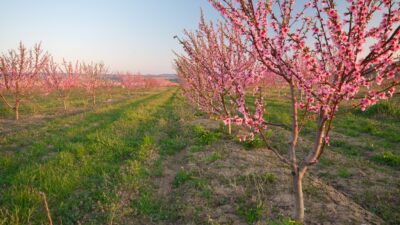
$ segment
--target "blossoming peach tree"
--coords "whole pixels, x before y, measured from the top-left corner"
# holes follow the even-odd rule
[[[82,85],[85,89],[87,93],[91,97],[92,101],[92,105],[95,106],[96,102],[97,90],[102,86],[102,82],[107,72],[107,68],[104,63],[95,63],[91,62],[93,63],[82,63],[80,66],[82,74],[81,83]]]
[[[235,54],[254,56],[257,60],[257,71],[241,70],[232,70],[231,77],[234,92],[229,92],[236,107],[235,114],[230,120],[251,130],[253,134],[258,134],[268,144],[263,132],[268,128],[269,123],[264,120],[267,106],[261,94],[256,98],[254,113],[249,113],[251,106],[245,97],[249,95],[247,92],[251,91],[253,95],[259,90],[260,76],[276,76],[283,80],[290,91],[291,109],[291,121],[289,125],[291,132],[290,143],[287,156],[271,148],[278,158],[291,167],[293,178],[294,208],[294,218],[300,222],[304,222],[304,203],[302,181],[309,167],[317,163],[329,141],[329,134],[341,103],[348,101],[358,101],[357,105],[363,110],[380,100],[392,97],[399,82],[395,75],[399,72],[399,64],[395,61],[400,45],[400,24],[399,2],[388,0],[349,0],[345,1],[323,0],[300,1],[288,0],[209,0],[224,18],[231,32],[225,32],[228,42],[240,47],[235,49]],[[314,118],[315,125],[313,144],[304,157],[300,157],[297,147],[303,125],[308,118]],[[189,57],[189,63],[199,68],[204,65]],[[194,82],[190,90],[198,94],[199,86]],[[196,78],[184,79],[188,84]],[[215,76],[214,73],[205,73],[209,76]],[[193,53],[189,50],[185,49],[189,55]],[[231,34],[240,34],[238,38]],[[220,64],[225,59],[219,58]],[[232,69],[233,65],[227,64]]]
[[[43,52],[40,44],[36,44],[33,49],[27,49],[21,41],[17,50],[11,50],[6,54],[0,55],[0,78],[2,79],[0,83],[0,94],[2,99],[6,105],[14,110],[15,114],[15,119],[19,121],[19,109],[21,102],[27,99],[32,91],[38,83],[39,77],[46,65],[49,55]],[[3,91],[7,91],[11,93],[13,97],[13,104],[9,103],[3,94]]]
[[[229,31],[226,26],[221,23],[217,27],[212,23],[206,23],[202,14],[199,27],[196,32],[191,32],[185,31],[185,36],[183,40],[179,39],[187,55],[179,55],[175,62],[178,76],[181,78],[181,85],[185,91],[185,95],[203,111],[222,119],[228,127],[228,133],[231,134],[232,115],[236,113],[236,109],[241,106],[240,102],[245,101],[245,97],[241,90],[251,86],[261,78],[260,73],[262,68],[254,56],[244,51],[245,47],[240,35],[235,31]]]
[[[63,101],[64,110],[67,110],[68,100],[72,89],[79,87],[80,83],[80,67],[77,61],[74,65],[72,62],[68,62],[64,60],[61,66],[52,60],[54,59],[50,59],[45,68],[43,83],[45,88],[47,92],[45,93],[56,92]]]

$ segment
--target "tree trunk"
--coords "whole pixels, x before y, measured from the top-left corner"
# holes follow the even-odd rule
[[[304,201],[302,185],[303,174],[295,173],[293,173],[293,181],[294,201],[294,217],[296,220],[297,221],[301,223],[304,223]]]
[[[290,86],[291,101],[292,105],[291,104],[292,110],[292,138],[289,153],[291,164],[293,179],[293,185],[294,207],[294,217],[298,222],[303,223],[304,221],[304,202],[302,186],[302,180],[304,172],[299,169],[299,165],[297,160],[296,149],[297,144],[299,136],[299,126],[298,117],[297,100],[294,89],[294,83],[295,82],[291,81]]]
[[[228,134],[231,135],[232,131],[231,125],[231,121],[229,121],[228,124]]]
[[[64,95],[63,100],[64,111],[67,111],[67,97],[65,96]]]
[[[96,103],[96,96],[94,95],[92,95],[93,104],[95,107]]]
[[[15,101],[15,119],[18,120],[19,120],[19,105],[20,103],[18,97]]]
[[[14,97],[15,99],[15,119],[18,120],[19,120],[19,106],[20,102],[19,95],[19,84],[17,80],[16,85],[16,89]]]

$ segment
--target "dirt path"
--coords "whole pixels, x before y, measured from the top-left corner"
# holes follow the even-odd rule
[[[187,150],[185,149],[172,156],[170,156],[163,161],[163,165],[164,169],[163,176],[158,178],[153,181],[158,187],[158,195],[165,197],[169,197],[172,192],[172,185],[175,177],[178,171],[184,168],[185,162],[187,155]]]
[[[173,218],[162,221],[162,224],[267,224],[273,221],[279,224],[283,224],[286,218],[290,217],[292,210],[292,198],[290,185],[290,170],[286,168],[268,151],[262,149],[256,150],[246,150],[239,144],[231,140],[223,140],[223,139],[209,145],[201,146],[201,150],[194,152],[188,149],[183,150],[178,153],[163,160],[163,176],[156,178],[152,181],[157,188],[157,195],[165,200],[166,207],[175,209]],[[326,184],[316,177],[309,175],[305,181],[305,187],[307,224],[385,224],[380,218],[357,205],[353,200]],[[187,177],[178,186],[174,186],[174,180],[178,171],[184,171]]]
[[[282,167],[277,159],[269,151],[263,150],[246,151],[239,145],[230,141],[222,141],[206,147],[205,151],[197,153],[188,159],[185,170],[190,171],[207,184],[206,186],[184,185],[174,189],[174,193],[179,200],[177,203],[181,205],[182,218],[175,224],[189,224],[197,216],[200,221],[195,223],[244,224],[251,224],[258,223],[263,224],[267,221],[288,218],[292,211],[292,200],[290,184],[290,174],[289,169]],[[307,224],[365,224],[384,224],[380,218],[362,208],[351,199],[312,176],[308,176],[305,181]],[[214,155],[217,151],[220,158],[214,161],[208,160]],[[209,193],[205,195],[207,188]]]

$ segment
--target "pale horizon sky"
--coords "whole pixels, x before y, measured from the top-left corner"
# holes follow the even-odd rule
[[[210,5],[207,0],[36,0],[32,1],[16,0],[0,0],[0,7],[3,11],[0,15],[0,53],[4,53],[11,49],[16,49],[21,40],[29,48],[41,41],[44,49],[53,55],[58,62],[63,58],[74,61],[79,60],[94,62],[102,61],[108,66],[111,72],[122,72],[129,71],[134,73],[139,72],[146,74],[174,73],[172,62],[174,57],[172,50],[180,52],[181,48],[178,43],[172,36],[176,35],[181,36],[183,29],[195,29],[198,25],[201,7],[204,11],[207,19],[212,20],[218,17],[218,13]]]
[[[10,49],[16,49],[21,40],[28,48],[33,47],[35,43],[41,42],[44,49],[53,55],[56,60],[60,61],[64,58],[70,61],[78,60],[88,62],[104,62],[108,67],[110,72],[127,72],[147,74],[175,73],[173,66],[174,51],[179,53],[183,51],[177,40],[173,38],[176,34],[181,37],[184,29],[193,30],[197,28],[200,16],[200,9],[203,9],[205,16],[207,20],[216,20],[220,16],[207,0],[30,0],[0,0],[1,11],[0,16],[0,54],[6,52]],[[338,8],[341,10],[345,9],[346,3],[338,1]],[[297,8],[301,9],[304,2],[296,0]],[[377,24],[378,15],[371,24]]]

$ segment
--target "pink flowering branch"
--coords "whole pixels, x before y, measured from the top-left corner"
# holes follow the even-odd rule
[[[101,87],[102,85],[102,81],[104,76],[107,72],[107,69],[104,63],[93,63],[93,62],[89,64],[85,63],[81,63],[82,77],[82,85],[85,89],[87,93],[91,96],[93,106],[96,105],[96,101],[97,89]]]
[[[45,70],[44,85],[48,93],[52,92],[56,92],[63,101],[64,110],[67,110],[67,102],[69,98],[71,90],[74,88],[79,87],[80,77],[81,71],[78,62],[74,64],[71,62],[67,62],[63,59],[63,65],[61,66],[54,62],[53,59],[50,59],[46,66]]]
[[[186,92],[189,99],[196,103],[202,110],[210,114],[217,115],[224,119],[230,134],[232,107],[236,102],[244,100],[244,96],[240,94],[243,88],[237,80],[238,71],[244,75],[255,69],[256,61],[248,55],[240,54],[239,49],[243,47],[237,44],[242,42],[237,39],[236,42],[227,40],[226,29],[222,24],[216,28],[212,23],[206,24],[202,15],[199,27],[195,34],[185,30],[186,38],[185,40],[178,39],[186,52],[188,56],[178,56],[176,63],[178,74],[183,81],[182,85]],[[232,39],[241,37],[236,34],[232,34],[227,38]],[[244,76],[239,79],[255,79],[250,77],[245,78]],[[242,109],[243,114],[248,112]],[[192,89],[196,91],[189,91]]]
[[[396,77],[399,72],[399,64],[394,61],[400,45],[400,23],[399,3],[391,0],[378,1],[358,0],[348,1],[344,9],[338,9],[334,0],[313,0],[304,3],[291,0],[254,1],[250,0],[210,0],[211,4],[227,19],[228,23],[233,32],[241,34],[241,38],[250,42],[246,47],[246,52],[254,53],[257,59],[268,72],[283,79],[287,84],[290,90],[292,122],[291,127],[292,132],[288,154],[289,158],[281,161],[290,161],[293,172],[293,187],[295,199],[295,218],[301,222],[304,220],[304,203],[302,189],[302,179],[310,165],[316,164],[321,156],[325,146],[329,141],[329,133],[332,128],[332,123],[342,102],[354,100],[362,95],[360,106],[362,110],[380,100],[392,97],[399,82]],[[305,121],[310,115],[315,115],[317,127],[313,146],[305,158],[298,160],[296,152],[299,135]],[[239,110],[245,111],[247,102],[243,101],[237,106]],[[264,128],[256,124],[248,124],[256,131]],[[300,110],[306,111],[300,120],[299,114]],[[378,18],[378,26],[373,22],[373,18]],[[297,96],[301,93],[300,100]]]

